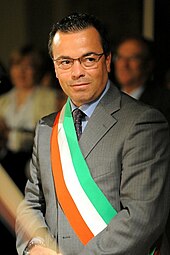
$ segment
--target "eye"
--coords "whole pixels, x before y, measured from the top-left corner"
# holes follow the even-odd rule
[[[69,65],[73,62],[72,61],[71,59],[61,59],[63,60],[59,60],[59,65]]]
[[[83,58],[83,62],[90,63],[97,61],[95,60],[97,59],[93,56],[87,56]]]

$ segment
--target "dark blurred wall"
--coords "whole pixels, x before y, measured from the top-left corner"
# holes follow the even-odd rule
[[[27,41],[27,36],[26,15],[26,8],[25,10],[26,5],[25,4],[26,0],[10,0],[12,1],[1,0],[0,3],[0,61],[2,61],[5,66],[8,62],[8,59],[10,51],[16,47],[17,47],[21,45],[26,41]]]
[[[49,1],[35,0],[28,0],[26,3],[26,12],[27,26],[27,30],[28,40],[29,42],[34,44],[41,48],[46,48],[47,46],[48,36],[53,20],[53,12],[52,14],[53,8],[52,1],[48,0]]]
[[[103,1],[97,0],[89,0],[83,1],[77,0],[73,0],[71,1],[67,1],[68,3],[67,9],[70,11],[87,11],[97,16],[102,20],[103,20],[108,27],[108,28],[110,32],[113,43],[117,41],[117,40],[122,34],[137,33],[141,33],[142,31],[142,9],[143,1],[141,0],[135,1],[137,0],[129,0],[131,1],[123,0],[101,0]]]
[[[13,49],[21,46],[26,43],[32,43],[41,48],[47,50],[48,35],[53,23],[64,16],[75,11],[82,11],[89,12],[98,16],[108,27],[112,42],[113,48],[120,36],[133,33],[138,34],[143,34],[143,5],[153,1],[154,7],[154,37],[156,48],[156,57],[158,65],[158,80],[161,80],[168,68],[170,68],[170,0],[123,0],[43,0],[9,0],[11,1],[1,0],[0,5],[0,61],[7,65],[8,63],[9,55]],[[148,29],[151,24],[145,25]],[[145,7],[149,10],[147,6]]]
[[[1,17],[0,26],[1,35],[0,46],[0,59],[7,65],[9,55],[12,49],[19,47],[26,43],[32,43],[41,48],[47,48],[48,35],[52,25],[52,23],[73,11],[85,11],[96,15],[104,21],[108,27],[113,44],[116,42],[120,35],[134,32],[137,33],[141,33],[142,29],[142,0],[103,0],[47,0],[10,0],[12,1],[0,0],[0,13]]]
[[[28,17],[30,39],[39,45],[46,45],[47,38],[51,23],[56,21],[60,18],[72,12],[78,11],[82,11],[89,12],[96,15],[106,23],[110,32],[113,43],[123,34],[136,33],[141,33],[142,29],[142,0],[133,0],[129,1],[125,0],[107,0],[103,1],[97,0],[87,0],[83,1],[77,0],[53,1],[43,2],[40,0],[29,0],[27,4],[27,19]]]
[[[156,60],[158,64],[157,67],[157,71],[156,73],[158,82],[164,80],[164,77],[168,69],[170,70],[170,0],[155,0],[155,31],[154,35],[156,47]]]

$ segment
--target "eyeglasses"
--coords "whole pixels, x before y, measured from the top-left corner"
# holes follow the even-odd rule
[[[104,54],[104,52],[102,53],[89,53],[80,57],[75,59],[71,58],[60,58],[52,60],[57,64],[57,66],[60,68],[64,70],[68,70],[69,69],[73,66],[74,62],[74,61],[78,60],[80,64],[81,64],[83,68],[88,69],[93,68],[97,68],[97,64],[101,58]]]

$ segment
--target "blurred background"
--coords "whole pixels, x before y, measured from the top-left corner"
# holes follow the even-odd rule
[[[108,25],[114,48],[114,45],[121,35],[132,33],[141,34],[153,39],[154,39],[156,46],[156,57],[160,67],[159,72],[159,79],[163,75],[170,66],[170,0],[90,0],[40,0],[0,0],[0,15],[1,19],[0,24],[0,29],[1,33],[0,40],[0,59],[6,67],[8,64],[9,53],[16,47],[17,48],[27,43],[31,43],[43,49],[47,50],[47,45],[48,35],[53,22],[73,11],[85,11],[96,15],[104,21]]]

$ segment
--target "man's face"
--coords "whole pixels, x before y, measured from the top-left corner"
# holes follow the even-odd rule
[[[142,84],[143,80],[145,80],[145,76],[144,63],[142,57],[142,48],[140,44],[136,41],[134,40],[130,40],[125,42],[120,45],[117,51],[117,56],[115,60],[115,75],[117,80],[122,87],[123,88],[130,87],[137,87]]]
[[[103,54],[95,65],[95,67],[89,67],[87,68],[82,65],[79,60],[75,60],[72,65],[69,69],[65,70],[58,66],[57,61],[54,61],[56,75],[64,92],[69,96],[75,105],[79,106],[90,102],[94,100],[99,97],[103,90],[106,84],[108,77],[108,72],[110,72],[110,64],[111,58],[110,54],[106,59]],[[69,33],[57,32],[53,40],[52,51],[53,49],[53,59],[62,59],[67,61],[67,59],[76,59],[85,56],[90,53],[95,53],[99,54],[103,53],[103,50],[99,34],[95,28],[91,27],[77,32]]]

